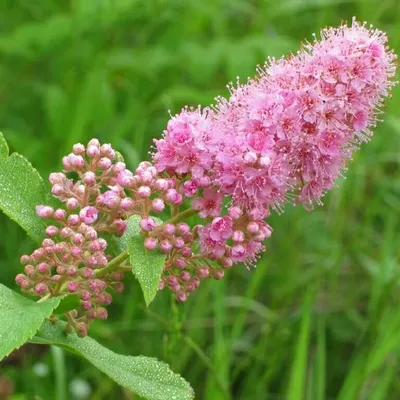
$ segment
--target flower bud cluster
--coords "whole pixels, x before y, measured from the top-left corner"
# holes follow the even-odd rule
[[[107,245],[106,240],[98,236],[98,232],[89,224],[87,212],[83,213],[81,217],[75,218],[75,214],[69,214],[63,209],[54,209],[48,206],[37,206],[37,214],[50,222],[46,229],[46,238],[41,242],[41,247],[35,250],[29,255],[22,255],[21,262],[25,265],[23,274],[18,274],[16,278],[17,283],[25,293],[42,297],[51,296],[59,296],[65,294],[76,294],[80,299],[80,307],[67,315],[70,325],[75,328],[80,335],[85,336],[87,332],[89,322],[94,319],[107,319],[107,312],[105,307],[113,302],[108,290],[119,292],[123,291],[122,273],[116,272],[97,277],[98,272],[102,270],[108,263],[108,258],[105,252]]]

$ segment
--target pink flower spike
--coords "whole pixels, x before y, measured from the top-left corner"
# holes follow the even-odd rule
[[[86,224],[92,224],[97,220],[98,216],[98,212],[96,208],[91,206],[87,206],[81,210],[79,214],[80,220]]]

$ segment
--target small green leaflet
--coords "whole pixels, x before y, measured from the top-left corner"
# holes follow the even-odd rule
[[[145,300],[147,307],[153,300],[157,293],[161,276],[165,261],[165,255],[158,250],[150,251],[146,250],[144,246],[144,238],[140,235],[141,229],[139,225],[141,218],[137,214],[128,219],[127,223],[128,227],[127,230],[122,237],[115,240],[116,247],[121,251],[129,250],[128,251],[130,258],[130,263],[132,266],[132,270],[139,282],[144,295]],[[163,222],[155,217],[156,223],[161,223]]]
[[[108,376],[120,385],[136,393],[143,398],[151,400],[187,400],[195,398],[193,390],[187,382],[181,377],[170,369],[168,365],[156,359],[142,356],[126,356],[117,354],[106,348],[90,337],[80,338],[74,333],[64,334],[63,323],[60,322],[54,325],[49,322],[45,322],[42,328],[32,340],[33,343],[42,344],[53,344],[63,348],[83,357]]]
[[[61,301],[62,297],[49,299],[40,303],[36,303],[18,294],[0,283],[0,361],[13,351],[21,346],[33,337],[41,326],[44,320],[50,316]]]
[[[38,173],[26,159],[19,154],[15,153],[8,157],[8,146],[2,134],[0,134],[0,210],[17,223],[27,232],[30,237],[36,241],[40,241],[43,235],[44,229],[44,223],[36,214],[35,206],[46,203],[46,190],[42,179]]]

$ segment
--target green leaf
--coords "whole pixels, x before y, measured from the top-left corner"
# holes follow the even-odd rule
[[[8,148],[3,136],[1,134],[0,139],[0,209],[8,216],[22,227],[33,240],[40,241],[44,231],[44,222],[36,215],[35,206],[46,203],[46,193],[44,184],[42,179],[38,173],[24,157],[16,153],[13,154],[9,157],[5,157],[8,152]]]
[[[132,270],[139,282],[143,292],[146,304],[148,306],[156,296],[161,278],[161,276],[165,261],[165,255],[157,250],[149,251],[144,248],[144,238],[140,235],[141,229],[139,225],[141,218],[134,214],[127,222],[128,227],[123,236],[115,241],[116,247],[121,251],[129,250],[130,262],[132,266]],[[155,217],[155,219],[158,224],[163,222]]]
[[[170,369],[168,365],[156,359],[142,356],[126,356],[117,354],[106,348],[90,337],[80,338],[74,333],[65,334],[62,322],[54,325],[49,322],[45,322],[42,328],[32,341],[33,343],[42,344],[54,344],[70,351],[85,358],[96,367],[120,385],[136,393],[142,397],[151,400],[167,400],[174,399],[179,400],[194,399],[194,394],[193,390],[190,386],[184,379]]]
[[[9,149],[6,141],[2,133],[0,131],[0,160],[7,158],[9,154]]]
[[[41,326],[44,320],[51,315],[60,302],[61,298],[54,298],[38,303],[37,303],[22,296],[0,283],[0,361],[14,350],[18,348],[32,338]]]
[[[73,294],[65,296],[62,300],[61,300],[59,306],[54,310],[54,314],[63,314],[79,307],[81,303],[80,297],[74,294]]]

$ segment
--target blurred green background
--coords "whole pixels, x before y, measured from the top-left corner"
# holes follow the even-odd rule
[[[273,215],[270,222],[275,229],[266,254],[253,271],[237,266],[220,282],[208,281],[183,305],[174,305],[168,293],[162,292],[147,311],[137,283],[131,278],[124,296],[117,296],[107,322],[94,324],[91,332],[101,343],[123,354],[155,356],[169,363],[193,385],[199,399],[375,400],[400,399],[400,230],[400,90],[396,89],[386,108],[385,122],[377,128],[375,137],[356,154],[345,179],[325,198],[325,205],[310,213],[299,207],[288,207],[282,216]],[[239,76],[244,80],[269,56],[279,56],[298,49],[300,42],[327,25],[337,25],[355,15],[388,32],[391,46],[400,53],[400,0],[4,0],[0,0],[0,126],[13,150],[23,153],[44,176],[61,169],[60,157],[70,151],[72,144],[94,137],[112,144],[123,153],[130,168],[147,157],[153,137],[159,137],[169,117],[167,110],[178,112],[182,106],[212,103],[215,96],[228,94],[225,85]],[[6,375],[14,382],[15,390],[10,399],[64,400],[69,399],[138,399],[133,395],[123,390],[87,363],[71,355],[50,351],[41,356],[27,348],[24,363],[0,364],[0,393]],[[0,281],[14,288],[13,278],[20,269],[19,255],[33,249],[33,244],[15,224],[0,215]]]

